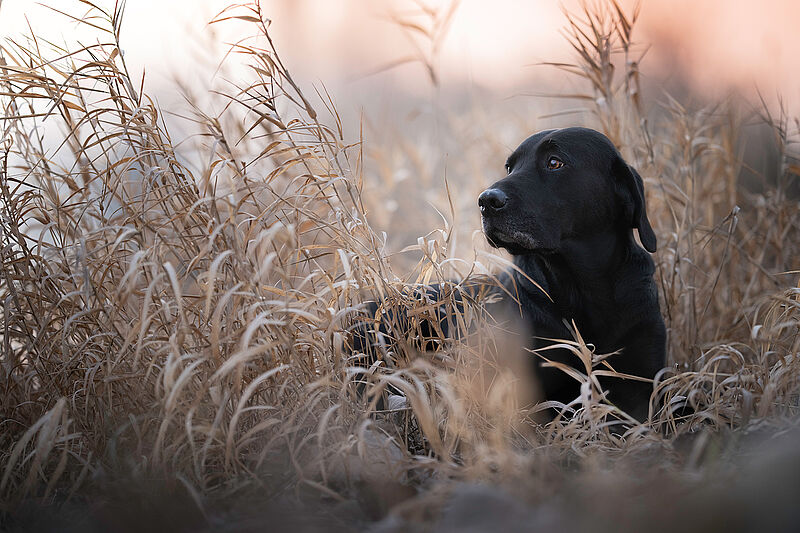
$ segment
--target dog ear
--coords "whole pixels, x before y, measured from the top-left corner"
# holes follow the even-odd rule
[[[648,252],[655,253],[657,246],[657,240],[647,216],[643,182],[642,178],[635,169],[630,166],[619,156],[615,159],[613,172],[619,183],[627,192],[632,203],[632,209],[626,209],[626,214],[630,213],[631,226],[638,230],[641,243]]]

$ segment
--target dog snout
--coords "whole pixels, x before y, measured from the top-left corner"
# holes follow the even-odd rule
[[[506,206],[508,199],[507,195],[501,190],[495,188],[491,188],[482,192],[478,199],[478,204],[482,213],[501,211]]]

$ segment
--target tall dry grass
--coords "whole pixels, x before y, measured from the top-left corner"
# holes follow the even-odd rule
[[[632,38],[635,19],[613,2],[587,5],[581,14],[567,14],[566,35],[575,50],[576,63],[555,65],[580,78],[587,92],[574,95],[584,112],[575,120],[604,131],[645,178],[650,218],[658,235],[657,277],[669,333],[669,364],[656,380],[649,421],[640,425],[602,399],[600,358],[579,336],[563,341],[575,353],[583,394],[566,408],[574,415],[536,425],[532,401],[501,330],[480,312],[480,300],[453,311],[474,333],[433,355],[419,354],[410,339],[400,339],[386,365],[363,369],[348,350],[348,332],[366,299],[380,299],[420,317],[436,306],[413,295],[417,286],[467,276],[454,290],[491,275],[508,260],[469,244],[476,194],[503,160],[504,142],[477,109],[470,118],[479,128],[464,128],[464,118],[442,112],[444,127],[465,149],[480,141],[483,148],[447,167],[448,185],[460,175],[458,188],[444,187],[434,171],[441,160],[411,139],[370,147],[369,140],[345,131],[331,97],[322,89],[306,93],[288,71],[270,38],[268,16],[259,2],[224,10],[214,23],[235,19],[251,23],[255,36],[234,46],[230,61],[241,59],[250,66],[250,78],[211,95],[223,110],[215,114],[191,96],[192,121],[201,141],[192,153],[181,153],[159,109],[129,73],[119,47],[122,7],[107,11],[94,6],[82,20],[97,31],[102,43],[72,50],[56,49],[40,35],[2,45],[3,164],[1,177],[3,314],[0,413],[0,498],[7,512],[23,500],[60,501],[79,498],[113,479],[176,479],[202,509],[208,498],[256,490],[268,496],[295,491],[341,502],[386,485],[435,491],[455,479],[476,479],[508,486],[518,484],[541,496],[559,489],[565,465],[587,468],[656,449],[665,468],[685,460],[672,452],[681,436],[703,428],[745,428],[756,422],[778,427],[793,422],[798,412],[800,305],[796,258],[800,256],[800,214],[790,186],[798,177],[797,120],[743,111],[732,103],[692,110],[666,95],[660,101],[644,99],[639,79],[642,49]],[[369,224],[391,225],[398,190],[410,183],[418,178],[442,213],[443,224],[408,248],[413,267],[399,272],[390,260],[384,236]],[[743,125],[764,118],[780,150],[779,176],[747,191],[740,184]],[[374,413],[377,395],[393,391],[390,412]],[[517,120],[520,140],[547,119]],[[352,394],[354,379],[372,384],[367,400]],[[400,488],[377,505],[389,505],[409,497]]]

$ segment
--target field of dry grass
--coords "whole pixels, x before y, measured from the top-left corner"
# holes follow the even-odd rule
[[[348,332],[365,300],[380,298],[423,314],[426,308],[409,290],[421,284],[490,276],[509,260],[482,243],[474,198],[501,170],[508,146],[551,123],[535,116],[489,116],[478,104],[468,114],[441,109],[437,135],[448,138],[451,156],[446,163],[431,148],[426,134],[369,138],[369,128],[347,132],[328,93],[299,86],[270,40],[267,16],[256,3],[222,12],[214,24],[233,18],[250,23],[255,37],[238,44],[227,60],[250,65],[249,78],[188,101],[187,119],[197,135],[188,140],[171,138],[161,111],[129,73],[119,47],[121,13],[94,8],[77,16],[95,28],[102,44],[63,51],[40,36],[1,45],[0,62],[3,144],[0,190],[3,319],[0,334],[0,528],[23,530],[260,530],[267,526],[315,530],[443,531],[500,528],[583,530],[785,530],[799,522],[792,503],[800,493],[800,457],[791,445],[800,409],[800,237],[798,121],[779,109],[728,102],[696,109],[664,94],[649,102],[638,85],[641,48],[631,40],[635,16],[605,1],[565,18],[565,33],[575,50],[575,63],[554,65],[577,79],[586,92],[570,96],[584,113],[555,118],[605,131],[645,179],[650,218],[658,236],[657,279],[668,335],[668,365],[655,381],[649,421],[634,423],[596,391],[599,359],[580,338],[566,339],[583,369],[584,394],[571,405],[575,415],[537,425],[524,378],[503,355],[510,351],[477,302],[458,314],[476,332],[433,355],[416,353],[407,342],[396,347],[394,366],[363,369],[348,355]],[[746,168],[744,130],[758,123],[777,153],[767,169]],[[404,224],[420,236],[399,254],[390,232]],[[388,411],[375,412],[375,399],[391,388],[406,397]],[[356,379],[369,382],[369,401],[352,394]],[[624,433],[610,422],[628,420]]]

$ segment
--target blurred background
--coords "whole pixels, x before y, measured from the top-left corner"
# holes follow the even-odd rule
[[[434,62],[441,87],[449,90],[484,89],[503,97],[517,96],[553,79],[553,71],[535,66],[538,62],[569,59],[570,49],[560,33],[565,22],[561,6],[573,12],[581,3],[575,0],[496,0],[488,10],[484,2],[437,0],[371,2],[366,0],[317,1],[313,0],[264,0],[265,11],[272,14],[272,33],[279,49],[298,77],[308,82],[324,81],[329,88],[347,89],[336,96],[346,101],[378,85],[386,91],[386,101],[399,94],[431,96],[429,77],[423,63],[410,61],[390,70],[386,67],[401,60],[426,56]],[[766,0],[756,3],[743,0],[651,0],[643,4],[636,30],[637,41],[651,45],[644,71],[652,83],[693,90],[707,98],[722,96],[732,89],[750,93],[758,88],[769,97],[780,91],[791,101],[800,93],[800,62],[795,54],[800,38],[794,26],[800,15],[800,4],[791,0]],[[122,43],[134,72],[147,66],[152,90],[159,95],[172,76],[210,75],[214,72],[199,72],[189,59],[204,55],[209,64],[219,60],[226,50],[201,47],[216,41],[234,42],[250,34],[238,34],[234,25],[211,27],[206,24],[230,3],[225,0],[138,0],[127,3]],[[63,34],[65,39],[91,38],[90,32],[33,0],[5,0],[0,3],[0,31],[7,36],[24,33],[30,28],[48,36]],[[452,17],[436,32],[437,50],[431,51],[412,24],[428,31],[433,13],[441,15],[453,9]],[[66,0],[57,4],[70,13],[80,12],[78,1]],[[622,0],[619,5],[628,13],[636,5],[632,0]],[[95,3],[111,9],[114,1],[100,0]]]

